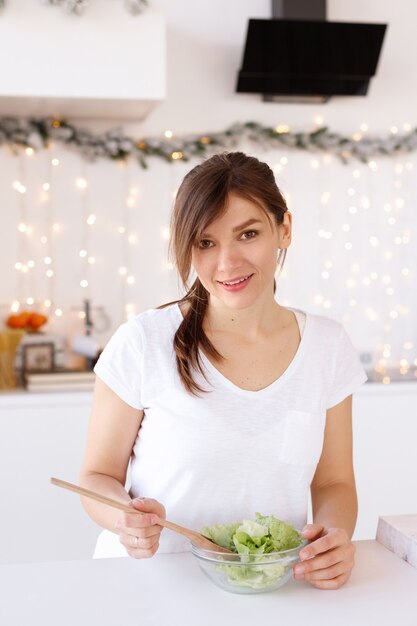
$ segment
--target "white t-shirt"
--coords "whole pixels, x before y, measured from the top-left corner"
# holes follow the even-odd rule
[[[209,392],[198,398],[185,391],[178,375],[173,347],[173,337],[182,320],[180,308],[175,304],[163,309],[149,310],[121,325],[110,340],[95,367],[95,372],[119,397],[132,407],[144,410],[144,417],[133,450],[130,472],[131,480],[130,495],[155,498],[166,506],[167,519],[196,530],[204,526],[253,518],[255,512],[274,515],[300,528],[306,523],[309,489],[322,449],[326,410],[338,404],[368,379],[343,325],[326,317],[309,313],[305,313],[305,325],[297,352],[289,366],[280,377],[267,387],[258,391],[243,390],[226,378],[201,354],[209,383],[197,372],[194,379]],[[188,551],[188,540],[168,530],[161,533],[160,552]],[[122,545],[118,550],[113,548],[100,551],[100,556],[127,555]],[[300,324],[304,312],[291,308]]]

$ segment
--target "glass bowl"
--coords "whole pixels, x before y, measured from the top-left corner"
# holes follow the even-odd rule
[[[205,575],[217,586],[229,592],[244,594],[262,593],[276,590],[284,585],[293,575],[293,565],[299,561],[299,552],[309,542],[305,538],[300,545],[290,550],[259,555],[230,554],[204,549],[191,544],[191,551]]]

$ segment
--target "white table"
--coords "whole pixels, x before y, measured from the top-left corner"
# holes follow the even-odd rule
[[[162,626],[260,626],[272,624],[288,624],[292,626],[394,626],[417,626],[417,570],[412,567],[375,541],[357,541],[357,563],[350,581],[341,589],[334,591],[317,590],[304,582],[292,580],[276,592],[254,595],[240,595],[228,593],[214,586],[199,569],[191,554],[158,555],[149,560],[136,561],[129,558],[6,565],[0,566],[0,624],[7,626]]]

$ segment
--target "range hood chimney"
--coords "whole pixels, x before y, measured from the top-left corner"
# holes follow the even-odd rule
[[[265,101],[321,103],[327,101],[333,96],[366,96],[370,80],[375,74],[387,24],[335,22],[326,21],[326,0],[272,0],[272,19],[249,19],[242,66],[238,76],[237,93],[261,93]]]

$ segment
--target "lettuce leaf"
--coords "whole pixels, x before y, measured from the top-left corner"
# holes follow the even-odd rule
[[[292,565],[275,563],[268,564],[268,557],[270,553],[285,551],[298,547],[303,541],[301,534],[291,525],[278,519],[271,515],[267,516],[255,513],[256,520],[246,520],[226,525],[218,524],[201,529],[201,533],[216,543],[235,552],[240,555],[240,562],[248,565],[218,565],[217,568],[225,572],[230,583],[255,589],[260,589],[276,583],[287,574]],[[275,556],[271,555],[269,558],[276,560]]]

